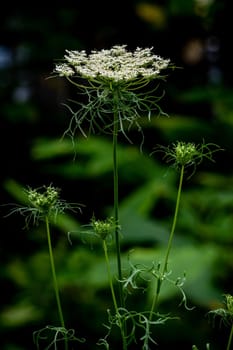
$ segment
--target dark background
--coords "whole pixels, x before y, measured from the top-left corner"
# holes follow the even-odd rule
[[[6,7],[0,14],[0,131],[1,167],[0,183],[1,193],[1,270],[0,341],[2,350],[32,349],[32,332],[57,318],[52,295],[52,287],[45,290],[49,280],[49,269],[43,259],[46,254],[46,241],[41,236],[42,228],[34,228],[31,233],[23,229],[24,219],[20,215],[6,216],[10,207],[4,204],[23,202],[22,187],[47,185],[52,183],[61,188],[63,197],[71,202],[85,203],[88,207],[69,222],[58,224],[53,230],[58,233],[54,238],[57,249],[57,260],[60,267],[67,316],[71,327],[81,329],[80,333],[94,339],[102,332],[102,325],[106,306],[104,302],[108,287],[88,282],[84,279],[74,283],[72,272],[76,267],[76,259],[92,269],[95,263],[91,250],[83,245],[78,253],[72,245],[73,260],[66,264],[67,245],[65,232],[69,229],[86,223],[94,212],[104,217],[112,206],[111,170],[104,161],[105,144],[99,146],[93,138],[93,149],[81,147],[79,170],[74,166],[72,149],[63,153],[57,148],[53,151],[49,148],[53,140],[59,140],[68,126],[70,115],[62,104],[76,92],[62,79],[47,79],[51,74],[56,60],[62,58],[66,50],[87,50],[108,48],[116,44],[126,44],[130,50],[139,47],[153,47],[156,54],[169,59],[179,68],[169,73],[167,81],[163,86],[166,92],[161,102],[162,109],[170,116],[169,120],[156,118],[151,126],[145,125],[144,154],[150,153],[157,143],[166,145],[179,139],[192,142],[214,142],[225,150],[215,155],[216,163],[201,164],[200,174],[185,185],[184,210],[178,229],[183,246],[194,243],[196,248],[213,252],[213,263],[210,267],[208,291],[198,292],[200,285],[194,283],[190,297],[197,305],[196,311],[186,314],[182,322],[159,331],[159,348],[167,349],[175,342],[182,348],[190,349],[195,342],[204,350],[206,342],[213,342],[213,349],[223,349],[221,342],[227,343],[227,327],[214,330],[204,315],[209,309],[221,305],[222,293],[232,293],[232,210],[233,206],[232,179],[232,158],[233,98],[231,1],[172,0],[168,1],[132,1],[111,2],[103,1],[60,1],[55,4],[24,4]],[[154,174],[141,168],[137,158],[129,158],[120,162],[120,199],[122,203],[150,180],[161,175],[159,169],[164,166],[161,158],[154,161],[159,173]],[[157,192],[158,198],[145,215],[144,219],[154,220],[167,228],[173,209],[176,179],[169,176],[167,193]],[[135,246],[160,249],[164,242],[145,234],[145,239],[135,233],[135,237],[123,243],[123,252]],[[164,310],[169,310],[176,306],[176,296],[172,295],[164,300]],[[134,129],[132,135],[136,149],[141,139]],[[128,142],[123,138],[120,142],[128,155]],[[94,340],[92,345],[87,344],[82,348],[95,349]],[[101,255],[97,247],[94,253],[99,260]],[[91,167],[100,159],[98,170]],[[37,147],[45,147],[44,156]],[[109,142],[107,137],[102,136],[104,142]],[[192,198],[190,202],[187,198],[190,193]],[[200,276],[204,268],[202,263]]]

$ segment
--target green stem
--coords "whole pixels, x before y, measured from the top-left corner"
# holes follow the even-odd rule
[[[113,141],[113,179],[114,185],[113,183],[114,189],[114,209],[115,231],[115,239],[116,249],[117,259],[118,277],[119,281],[121,281],[122,281],[122,276],[121,255],[120,243],[119,232],[119,200],[118,195],[119,191],[118,184],[118,167],[117,154],[118,132],[118,118],[117,111],[115,111],[114,114],[114,120]],[[120,282],[119,284],[119,293],[121,306],[123,306],[124,305],[122,283]]]
[[[170,252],[172,245],[172,243],[176,226],[178,214],[180,203],[181,194],[183,181],[184,171],[184,165],[182,165],[180,175],[179,185],[178,190],[176,204],[175,210],[172,227],[168,243],[167,250],[165,258],[164,266],[162,274],[164,275],[167,271],[168,260]]]
[[[233,325],[232,323],[231,330],[229,337],[228,342],[226,350],[230,350],[232,340],[233,336]]]
[[[119,313],[118,308],[117,301],[113,285],[112,281],[112,277],[108,253],[107,245],[105,240],[103,240],[103,247],[105,258],[107,268],[108,278],[110,286],[111,293],[115,310],[116,314],[117,316],[118,314],[119,322],[119,326],[121,333],[123,346],[123,350],[127,350],[127,344],[125,336],[125,330],[124,332],[125,327],[124,326],[124,321],[122,324],[121,316]]]
[[[49,250],[49,254],[51,267],[53,280],[54,289],[55,293],[59,316],[61,325],[64,329],[65,330],[66,329],[65,326],[63,314],[60,300],[58,284],[56,274],[55,265],[54,260],[52,247],[51,240],[50,228],[49,223],[49,219],[47,215],[45,218],[48,246]],[[66,336],[65,339],[65,350],[68,350],[68,344]]]
[[[164,278],[165,274],[167,271],[168,261],[172,245],[172,243],[176,226],[178,214],[180,203],[181,194],[183,181],[184,171],[184,165],[182,165],[180,173],[179,185],[177,195],[175,210],[173,220],[173,222],[170,234],[165,257],[164,264],[162,272],[161,277],[158,278],[157,285],[156,293],[155,294],[152,303],[149,320],[151,321],[153,316],[153,313],[158,304],[158,301],[161,288]]]
[[[118,96],[116,93],[115,98],[115,104],[116,108],[114,110],[114,118],[113,141],[113,176],[114,198],[114,210],[115,232],[115,242],[117,259],[118,279],[119,295],[120,305],[123,309],[125,305],[123,293],[122,278],[121,252],[120,242],[119,218],[119,197],[118,174],[118,160],[117,156],[118,134],[118,122],[119,124],[117,104],[118,100]],[[125,335],[127,333],[125,321],[121,322],[121,330],[123,345],[123,350],[127,350],[127,345]]]
[[[107,245],[105,240],[103,240],[103,247],[105,258],[107,268],[108,278],[110,286],[111,293],[115,310],[116,313],[118,313],[118,308],[117,301],[113,285],[112,280],[111,270],[109,260],[108,254]]]

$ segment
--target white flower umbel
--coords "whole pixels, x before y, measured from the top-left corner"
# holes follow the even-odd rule
[[[73,137],[78,127],[86,137],[86,133],[82,124],[85,122],[85,128],[88,124],[88,132],[95,132],[96,128],[104,131],[108,131],[112,132],[117,123],[117,131],[125,133],[125,126],[129,127],[134,123],[140,128],[137,120],[146,115],[150,118],[152,110],[157,110],[158,114],[163,113],[157,103],[162,96],[156,97],[154,93],[158,86],[150,85],[148,92],[144,87],[152,81],[166,78],[161,72],[171,67],[170,59],[165,59],[153,53],[153,48],[136,48],[134,52],[127,50],[126,45],[116,45],[109,49],[103,49],[99,51],[93,50],[88,55],[86,51],[66,50],[63,62],[57,64],[54,69],[53,73],[58,76],[67,78],[73,84],[83,92],[87,98],[85,102],[73,101],[79,107],[75,112],[69,104],[68,108],[72,114],[72,118],[67,132]]]
[[[88,56],[85,51],[72,51],[66,50],[65,60],[67,64],[60,64],[55,67],[55,71],[61,76],[73,76],[77,75],[87,79],[101,80],[112,82],[131,82],[139,78],[152,79],[157,78],[162,70],[168,67],[170,60],[161,58],[161,57],[152,53],[152,48],[145,48],[147,49],[137,48],[134,52],[126,51],[126,45],[118,46],[117,45],[108,50],[94,51]]]

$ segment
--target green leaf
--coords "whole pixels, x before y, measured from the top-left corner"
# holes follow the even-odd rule
[[[221,293],[214,285],[214,269],[215,263],[220,253],[218,247],[210,244],[202,245],[191,245],[186,244],[180,247],[176,246],[172,247],[168,265],[168,271],[170,271],[169,279],[175,281],[179,278],[183,278],[185,273],[186,279],[183,287],[188,299],[192,303],[204,306],[210,308],[211,304],[219,300]],[[155,249],[144,249],[138,248],[134,250],[130,256],[132,262],[139,264],[143,264],[149,267],[152,266],[152,261],[156,265],[162,263],[165,255],[165,248],[160,248]],[[162,285],[160,300],[164,301],[172,297],[179,295],[179,290],[172,283],[167,282]],[[151,283],[150,294],[151,299],[156,289],[156,281]]]
[[[41,314],[39,310],[35,307],[32,305],[27,303],[27,302],[22,301],[17,304],[6,307],[0,314],[0,325],[3,327],[19,327],[28,324],[28,325],[40,319]]]

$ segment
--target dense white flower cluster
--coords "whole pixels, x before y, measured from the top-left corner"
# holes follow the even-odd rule
[[[170,59],[164,59],[161,57],[152,53],[152,48],[138,48],[133,52],[127,50],[125,45],[116,45],[109,49],[103,49],[99,51],[94,50],[88,55],[84,50],[80,51],[72,51],[66,50],[65,63],[57,64],[54,70],[59,76],[71,77],[72,76],[80,76],[86,79],[98,79],[116,82],[137,80],[139,78],[153,79],[159,76],[161,71],[167,68],[170,63]]]

